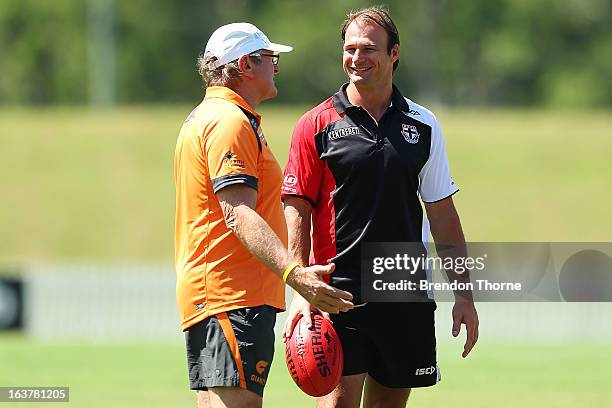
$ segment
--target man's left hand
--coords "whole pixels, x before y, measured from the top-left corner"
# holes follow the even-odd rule
[[[453,337],[457,337],[460,332],[461,324],[466,324],[467,338],[464,346],[464,350],[461,356],[464,358],[468,355],[478,340],[478,333],[479,323],[477,311],[472,301],[460,300],[455,302],[452,312],[453,322],[452,333]]]

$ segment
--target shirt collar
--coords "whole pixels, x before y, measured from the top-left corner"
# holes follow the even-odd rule
[[[224,99],[231,102],[245,110],[254,115],[259,123],[261,122],[261,116],[237,93],[231,89],[227,87],[219,86],[211,86],[206,89],[205,99],[216,98]]]
[[[355,105],[351,104],[346,94],[346,89],[349,83],[344,83],[341,87],[337,93],[333,97],[333,103],[336,110],[339,114],[346,112],[349,108],[355,108]],[[392,85],[392,93],[391,106],[397,108],[403,112],[409,112],[409,106],[405,99],[400,92],[398,88],[394,85]]]

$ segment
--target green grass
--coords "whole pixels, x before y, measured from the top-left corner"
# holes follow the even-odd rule
[[[439,361],[443,378],[441,383],[431,388],[415,390],[411,398],[411,406],[447,407],[451,404],[457,407],[553,407],[560,408],[582,406],[604,407],[612,405],[612,370],[612,345],[582,343],[578,344],[489,344],[482,342],[466,360],[460,358],[461,343],[444,343],[439,346]],[[94,345],[72,344],[39,344],[16,335],[0,335],[0,386],[70,386],[70,406],[91,408],[104,407],[195,407],[194,393],[188,390],[186,364],[182,345]],[[283,346],[279,343],[264,399],[266,408],[292,408],[313,407],[312,400],[297,389],[284,367]],[[19,404],[20,407],[41,406],[34,404]]]
[[[100,110],[75,109],[27,110],[0,110],[0,183],[2,194],[0,202],[0,262],[83,260],[153,262],[171,260],[173,247],[174,188],[172,174],[174,146],[178,131],[191,106]],[[606,203],[611,202],[612,146],[612,115],[607,113],[508,111],[436,110],[445,132],[453,177],[462,189],[455,197],[468,241],[610,241],[612,237],[612,220]],[[271,107],[263,107],[265,133],[281,164],[285,165],[291,130],[304,109],[292,107]]]
[[[172,259],[174,196],[172,164],[176,135],[191,106],[102,110],[72,109],[34,110],[0,110],[0,190],[0,263],[81,260],[89,262],[167,262]],[[455,198],[468,241],[612,241],[612,219],[610,215],[612,160],[612,113],[506,111],[436,110],[445,132],[453,177],[463,190]],[[460,342],[440,345],[440,354],[443,382],[434,388],[414,391],[411,405],[433,407],[537,407],[612,406],[612,345],[583,344],[553,345],[490,344],[483,339],[468,360],[460,359]],[[71,386],[71,407],[194,407],[194,394],[188,391],[183,345],[144,345],[40,344],[17,335],[0,334],[0,386]],[[278,349],[265,399],[267,407],[311,407],[311,400],[296,389],[284,368],[282,348]],[[304,108],[264,108],[264,131],[281,164],[285,164],[291,130]]]

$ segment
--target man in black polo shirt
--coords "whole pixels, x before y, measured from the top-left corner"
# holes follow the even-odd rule
[[[293,256],[304,263],[309,262],[311,222],[313,227],[311,263],[335,262],[336,268],[330,279],[332,285],[352,293],[355,309],[331,317],[343,344],[345,365],[341,384],[329,395],[318,400],[318,405],[324,407],[359,407],[365,383],[365,406],[404,407],[412,387],[431,386],[440,380],[437,364],[434,322],[435,302],[401,303],[366,303],[361,298],[361,244],[371,242],[427,242],[430,230],[436,243],[465,244],[459,218],[451,196],[459,190],[451,178],[441,128],[432,112],[403,97],[391,80],[399,59],[399,38],[397,30],[387,11],[379,7],[370,7],[350,14],[342,26],[343,52],[343,68],[350,80],[337,93],[304,115],[295,126],[282,190],[289,233],[289,249]],[[453,337],[458,335],[461,324],[466,324],[467,334],[463,357],[470,352],[478,337],[478,318],[470,293],[457,293],[453,312]],[[289,336],[296,321],[303,315],[310,321],[310,305],[295,293],[285,328],[285,336]],[[427,217],[423,213],[421,199],[425,206]]]

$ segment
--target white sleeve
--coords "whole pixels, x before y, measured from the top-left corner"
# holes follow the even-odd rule
[[[446,152],[444,138],[440,127],[436,119],[434,119],[434,125],[432,131],[430,153],[429,158],[419,173],[419,192],[422,200],[427,203],[439,201],[448,197],[456,193],[459,189],[450,176],[449,164]]]

